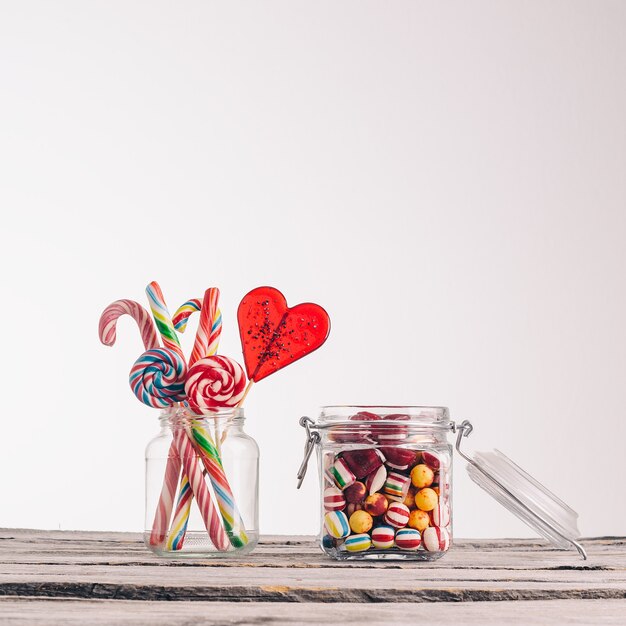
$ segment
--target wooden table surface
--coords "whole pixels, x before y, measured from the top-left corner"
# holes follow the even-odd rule
[[[585,562],[575,552],[555,551],[539,540],[457,540],[447,557],[435,562],[335,562],[321,553],[311,537],[264,537],[254,553],[230,561],[168,561],[149,554],[137,534],[18,530],[0,530],[0,624],[327,624],[333,622],[379,624],[401,623],[454,624],[626,624],[626,538],[596,538],[582,541],[590,556]]]

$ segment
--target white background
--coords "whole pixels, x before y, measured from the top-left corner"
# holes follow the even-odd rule
[[[333,323],[330,339],[320,351],[257,385],[247,401],[248,429],[262,447],[261,531],[309,534],[317,530],[317,485],[312,472],[300,493],[294,487],[304,439],[297,418],[329,403],[447,404],[456,419],[470,418],[476,427],[468,448],[502,449],[579,511],[583,535],[623,534],[626,505],[623,497],[626,390],[626,114],[626,4],[622,2],[103,2],[4,2],[0,3],[0,165],[2,342],[2,428],[0,462],[0,527],[141,530],[143,521],[143,453],[157,426],[156,412],[139,404],[128,389],[127,370],[143,348],[130,318],[120,321],[117,346],[110,350],[97,342],[97,317],[109,302],[124,297],[144,301],[143,288],[153,278],[161,283],[171,308],[211,286],[221,287],[224,322],[222,352],[241,359],[234,312],[242,295],[260,283],[278,286],[292,304],[308,299],[326,306]],[[455,526],[457,536],[515,536],[531,532],[471,483],[456,461]]]

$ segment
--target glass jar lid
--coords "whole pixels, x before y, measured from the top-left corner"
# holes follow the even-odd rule
[[[585,550],[578,542],[579,532],[577,524],[578,514],[548,489],[500,451],[496,449],[491,452],[475,452],[471,458],[461,450],[461,440],[472,432],[473,427],[467,419],[457,427],[456,451],[468,462],[467,472],[473,481],[517,517],[559,549],[567,549],[576,548],[583,558],[587,558]]]

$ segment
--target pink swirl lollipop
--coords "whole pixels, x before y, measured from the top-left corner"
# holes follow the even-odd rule
[[[183,400],[185,396],[184,388],[187,371],[186,365],[182,357],[175,352],[166,348],[156,348],[143,353],[135,363],[130,371],[129,382],[132,390],[138,399],[149,406],[156,408],[165,408]]]
[[[223,407],[235,407],[244,395],[246,383],[246,377],[242,367],[234,360],[224,356],[211,356],[199,360],[189,369],[185,385],[185,389],[190,407],[194,412],[199,413],[207,409],[217,409]]]

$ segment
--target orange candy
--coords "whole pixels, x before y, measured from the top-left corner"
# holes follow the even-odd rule
[[[433,489],[429,488],[424,488],[419,490],[415,496],[415,503],[418,508],[423,511],[431,511],[436,507],[438,502],[438,498],[437,494]]]
[[[412,511],[409,518],[408,526],[417,530],[421,532],[430,525],[430,517],[428,513],[424,511],[418,509]]]

